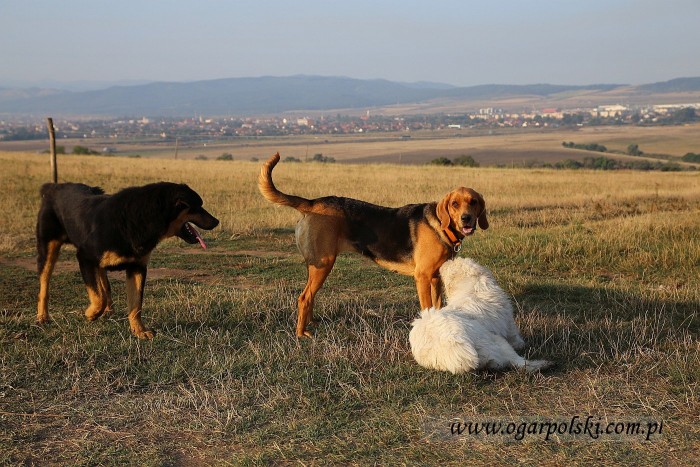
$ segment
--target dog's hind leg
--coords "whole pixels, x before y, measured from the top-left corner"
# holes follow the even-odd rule
[[[481,367],[490,369],[499,370],[511,367],[524,369],[528,373],[535,372],[552,366],[552,362],[544,360],[527,360],[517,354],[513,348],[507,340],[501,336],[489,331],[486,335],[482,335],[477,338],[476,345],[479,357]]]
[[[58,258],[62,244],[60,240],[43,241],[40,237],[37,241],[37,246],[38,254],[37,263],[40,285],[40,289],[38,297],[37,314],[36,322],[41,324],[49,321],[48,306],[50,280],[53,270]]]
[[[307,265],[308,275],[307,284],[298,299],[298,315],[296,333],[299,338],[303,336],[312,337],[311,331],[307,328],[313,319],[313,310],[315,295],[322,286],[333,267],[335,260],[335,256],[330,256],[323,259],[316,264],[311,264]]]
[[[141,319],[141,315],[144,289],[145,285],[147,269],[144,267],[130,268],[126,270],[126,278],[127,300],[129,312],[128,317],[132,333],[137,337],[141,339],[153,339],[156,332],[145,327]]]
[[[338,241],[341,227],[337,220],[327,216],[306,215],[298,223],[295,230],[295,234],[297,245],[305,260],[308,274],[306,286],[298,298],[298,311],[296,333],[298,337],[311,337],[313,333],[307,328],[314,318],[313,311],[315,296],[324,283],[326,278],[330,273],[334,265],[339,249]]]
[[[532,373],[546,369],[550,368],[550,367],[554,366],[554,362],[546,360],[525,360],[524,365],[520,368],[523,368],[527,373]]]

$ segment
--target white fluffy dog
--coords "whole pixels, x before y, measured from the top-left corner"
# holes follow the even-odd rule
[[[450,371],[454,374],[479,369],[501,369],[513,367],[532,372],[549,367],[552,363],[545,360],[526,360],[517,354],[515,349],[522,349],[525,345],[513,317],[513,308],[506,294],[498,285],[489,270],[467,258],[456,258],[444,263],[440,270],[447,297],[447,305],[439,310],[434,308],[423,310],[420,317],[413,321],[409,337],[412,353],[419,364],[427,368]]]

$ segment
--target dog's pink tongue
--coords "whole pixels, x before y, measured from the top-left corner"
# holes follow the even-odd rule
[[[206,249],[207,248],[205,243],[203,239],[198,231],[195,227],[190,224],[191,228],[191,230],[194,234],[199,242],[199,243],[203,249]]]
[[[202,237],[201,237],[198,233],[197,238],[202,248],[205,249],[207,248],[205,243]]]

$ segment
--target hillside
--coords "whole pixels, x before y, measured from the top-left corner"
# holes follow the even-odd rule
[[[635,95],[650,100],[650,93],[677,93],[700,92],[700,78],[687,78],[640,86],[609,84],[578,86],[544,84],[524,85],[483,85],[467,87],[455,87],[438,83],[401,83],[378,79],[364,80],[342,77],[302,76],[237,78],[178,83],[174,82],[161,82],[128,86],[115,86],[100,90],[73,92],[50,89],[0,89],[0,115],[50,114],[56,116],[85,115],[122,117],[147,116],[190,116],[194,114],[217,115],[251,115],[276,114],[292,111],[328,111],[409,106],[420,104],[423,112],[449,111],[450,108],[471,109],[487,104],[505,106],[505,101],[516,102],[523,108],[546,105],[550,102],[558,106],[565,102],[577,105],[579,98],[588,104],[617,102],[621,99],[627,102],[635,102]]]
[[[134,86],[117,86],[98,91],[78,92],[59,92],[45,96],[29,93],[15,97],[6,92],[0,97],[1,113],[7,114],[38,113],[123,116],[158,115],[164,116],[189,115],[200,113],[212,115],[248,115],[278,113],[297,110],[353,109],[422,102],[434,99],[459,99],[472,98],[485,99],[508,96],[531,95],[545,96],[565,91],[604,90],[616,87],[615,85],[579,86],[536,85],[530,86],[490,85],[456,88],[434,83],[398,83],[385,80],[363,80],[341,77],[293,76],[280,77],[237,78],[180,83],[161,82]]]
[[[664,82],[642,85],[637,88],[641,91],[650,92],[660,92],[664,93],[677,92],[692,92],[700,90],[700,77],[695,77],[693,78],[679,78]]]

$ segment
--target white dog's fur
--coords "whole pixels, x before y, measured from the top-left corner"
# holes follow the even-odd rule
[[[511,367],[522,368],[530,373],[551,366],[551,362],[544,360],[526,360],[516,353],[514,349],[522,349],[525,345],[513,318],[513,308],[506,294],[498,285],[489,270],[467,258],[456,258],[444,263],[439,271],[447,297],[447,305],[439,310],[434,308],[423,310],[420,317],[413,321],[409,337],[412,353],[419,364],[427,368],[450,371],[455,374],[478,369],[502,369]]]

